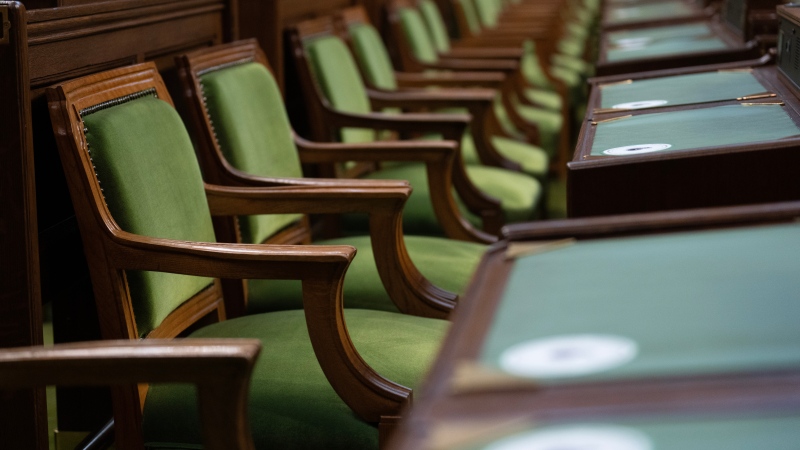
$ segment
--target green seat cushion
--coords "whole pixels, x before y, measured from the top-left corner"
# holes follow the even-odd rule
[[[541,197],[541,183],[525,174],[492,167],[470,165],[466,167],[467,174],[476,186],[487,194],[500,200],[507,222],[518,222],[530,220]],[[366,176],[370,179],[399,179],[408,180],[414,189],[405,207],[403,217],[403,231],[410,234],[441,235],[442,231],[434,212],[430,199],[425,168],[420,164],[396,164]],[[360,216],[348,216],[347,227],[353,229],[366,229],[366,221]],[[480,226],[480,220],[471,214],[467,213],[461,204],[462,213],[476,226]],[[456,200],[460,205],[460,201],[456,196]]]
[[[495,149],[503,156],[508,159],[521,165],[523,172],[539,179],[544,179],[547,175],[549,171],[549,157],[547,152],[543,148],[514,139],[498,136],[492,136],[491,142]],[[469,133],[466,132],[461,142],[461,147],[462,157],[466,165],[482,165],[473,138]],[[425,135],[425,139],[441,139],[441,135],[433,133]]]
[[[214,242],[215,238],[200,171],[191,141],[180,118],[172,106],[152,94],[83,115],[87,144],[107,206],[116,223],[125,231],[144,236],[189,241]],[[139,335],[144,335],[161,323],[175,308],[211,283],[212,279],[157,272],[128,271],[127,275]]]
[[[527,88],[524,92],[525,97],[532,102],[538,105],[554,111],[561,111],[564,105],[561,96],[556,92],[548,89],[532,88]]]
[[[485,249],[484,245],[434,237],[416,236],[405,236],[404,240],[410,257],[419,271],[436,286],[459,294],[463,293]],[[391,311],[397,312],[397,309],[389,297],[379,277],[369,236],[354,236],[339,239],[315,241],[316,245],[351,245],[357,247],[358,253],[348,269],[344,286],[345,307]],[[299,281],[270,280],[249,280],[249,296],[248,311],[253,313],[302,308],[301,286]]]
[[[543,149],[539,147],[513,139],[500,136],[493,136],[491,139],[492,144],[502,156],[509,160],[520,164],[523,172],[536,178],[542,180],[547,176],[549,169],[549,157],[547,152]],[[471,139],[462,141],[462,153],[467,154],[474,153],[477,159],[477,153],[474,149],[474,144]],[[465,164],[474,165],[481,164],[476,160],[467,160],[465,157]]]
[[[594,66],[579,57],[562,54],[554,54],[551,58],[552,65],[558,66],[576,73],[584,77],[591,77],[594,73]]]
[[[249,415],[256,448],[297,449],[321,448],[336,449],[377,448],[378,432],[374,425],[359,420],[331,388],[318,364],[309,340],[303,310],[294,310],[242,317],[205,327],[191,335],[198,338],[257,338],[264,343],[254,370],[249,399]],[[378,372],[391,380],[412,388],[416,387],[432,362],[448,326],[446,321],[409,316],[378,311],[347,310],[345,314],[350,336],[362,357]],[[193,389],[189,386],[171,385],[153,385],[148,393],[144,413],[144,437],[152,449],[199,448],[200,437]]]
[[[563,127],[563,117],[560,113],[545,109],[530,106],[520,103],[518,100],[513,102],[518,113],[528,122],[536,126],[539,133],[541,146],[552,156],[556,154],[558,147],[560,137]]]
[[[610,8],[606,14],[606,23],[615,25],[648,20],[677,19],[698,15],[700,11],[683,0],[672,0],[641,4],[630,6],[621,6]]]
[[[607,108],[641,102],[645,105],[659,103],[668,106],[682,105],[734,99],[763,92],[767,90],[750,72],[711,72],[637,80],[627,84],[617,84],[601,87],[601,107]],[[635,109],[636,105],[627,107]]]
[[[250,174],[266,177],[302,177],[302,170],[280,91],[272,76],[263,65],[256,63],[246,63],[202,74],[200,80],[209,118],[214,125],[218,143],[227,161],[235,168]],[[303,217],[299,214],[251,216],[240,218],[240,227],[243,243],[260,243],[278,231]]]
[[[800,304],[797,300],[800,284],[798,256],[800,249],[800,224],[792,224],[579,242],[571,246],[521,258],[516,262],[481,352],[480,361],[501,371],[509,367],[506,350],[520,344],[573,335],[614,336],[633,342],[635,351],[615,365],[570,375],[535,375],[537,383],[563,383],[603,379],[622,379],[800,368],[800,329],[797,325]],[[540,363],[535,363],[522,373],[513,370],[522,376],[535,372]]]
[[[609,155],[603,151],[615,148],[651,144],[666,144],[671,145],[663,151],[685,150],[716,146],[733,145],[776,140],[799,134],[798,128],[781,106],[768,106],[750,107],[738,105],[731,105],[718,107],[638,115],[621,120],[597,124],[591,155]],[[709,133],[709,129],[717,132]]]

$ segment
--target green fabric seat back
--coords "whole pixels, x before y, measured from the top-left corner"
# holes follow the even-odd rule
[[[415,58],[420,61],[426,63],[432,63],[437,62],[439,58],[432,38],[420,14],[416,9],[410,8],[399,8],[399,15],[401,26],[407,41]]]
[[[270,73],[263,65],[253,62],[204,73],[200,78],[208,114],[214,126],[218,143],[225,157],[235,168],[250,174],[266,177],[302,177],[302,170],[279,88]],[[301,218],[299,214],[250,216],[239,218],[243,242],[250,243],[260,243],[283,228]]]
[[[110,212],[118,225],[125,231],[144,236],[177,240],[214,242],[215,238],[200,171],[191,141],[179,116],[169,104],[150,94],[139,98],[83,115],[87,145]],[[129,271],[127,275],[139,335],[145,335],[163,321],[166,316],[183,302],[212,283],[212,279],[156,272]]]
[[[358,61],[359,66],[370,84],[381,89],[392,90],[397,90],[397,84],[394,73],[394,68],[387,50],[378,32],[372,25],[360,23],[349,25],[348,31],[352,42],[355,55]]]
[[[523,45],[523,55],[520,61],[520,69],[523,76],[527,82],[536,87],[543,88],[553,88],[552,84],[548,78],[543,68],[536,52],[535,43],[530,40],[526,40]]]
[[[371,105],[366,93],[366,89],[355,61],[347,46],[340,38],[333,36],[324,36],[305,42],[305,48],[309,58],[312,71],[324,95],[335,109],[347,112],[364,114],[371,112]],[[340,132],[342,142],[350,143],[375,141],[376,133],[371,129],[343,128]]]
[[[256,449],[356,449],[379,448],[377,427],[358,419],[330,386],[318,363],[311,345],[303,310],[295,310],[264,314],[251,315],[210,325],[192,334],[190,338],[256,338],[264,344],[253,371],[248,406],[252,434]],[[385,377],[413,389],[417,387],[433,361],[449,325],[447,321],[376,311],[348,309],[345,314],[350,337],[364,360]],[[150,386],[144,409],[143,433],[147,449],[202,449],[195,391],[191,385],[159,385]]]
[[[500,6],[496,0],[474,0],[475,8],[478,14],[481,24],[483,28],[495,28],[498,24],[498,18],[501,12]]]
[[[457,0],[464,14],[464,17],[471,35],[477,35],[481,33],[482,29],[481,21],[475,6],[472,2],[472,0]],[[465,34],[463,30],[461,34]]]
[[[450,40],[444,20],[435,2],[431,0],[422,0],[418,3],[418,7],[433,40],[436,50],[441,53],[449,52],[451,48]]]

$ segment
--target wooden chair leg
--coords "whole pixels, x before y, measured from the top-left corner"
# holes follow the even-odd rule
[[[399,424],[401,417],[399,416],[382,416],[380,421],[378,425],[379,437],[379,449],[385,449],[387,446],[394,431]]]

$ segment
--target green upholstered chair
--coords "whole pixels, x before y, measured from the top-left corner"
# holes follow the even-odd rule
[[[200,422],[204,435],[203,448],[210,450],[250,450],[254,449],[248,421],[246,393],[261,344],[258,340],[230,339],[154,340],[142,341],[121,340],[13,348],[0,350],[0,388],[6,390],[47,386],[112,386],[159,382],[188,383],[197,387]]]
[[[301,163],[350,161],[356,153],[369,156],[375,161],[399,155],[409,160],[423,160],[438,150],[440,159],[451,164],[455,151],[454,143],[392,144],[346,144],[313,143],[297,138],[290,125],[279,89],[268,67],[265,56],[256,43],[250,40],[203,49],[177,59],[190,108],[198,152],[206,181],[221,185],[242,186],[274,186],[289,183],[304,183],[310,186],[325,184],[326,180],[303,179]],[[432,302],[451,303],[455,296],[464,292],[477,263],[486,248],[483,244],[426,236],[405,236],[403,240],[413,262],[424,276],[443,291],[429,290]],[[374,241],[383,237],[374,233],[369,235],[314,241],[315,244],[354,245],[361,255],[351,264],[344,284],[345,307],[398,311],[382,284],[378,266],[387,262],[381,248],[373,249]],[[311,232],[306,216],[294,214],[239,217],[239,230],[242,242],[294,244],[310,242]],[[257,312],[274,308],[273,304],[299,305],[301,291],[299,282],[267,280],[249,280],[249,311]],[[430,165],[432,170],[446,171],[448,164]],[[445,172],[440,177],[449,178]]]
[[[428,97],[422,103],[413,103],[399,96],[393,100],[387,93],[379,98],[369,96],[353,57],[343,40],[334,34],[332,24],[328,18],[299,23],[290,34],[315,140],[339,140],[346,143],[371,142],[377,138],[376,130],[390,129],[410,133],[439,132],[446,139],[461,140],[464,128],[455,129],[447,124],[460,115],[434,114],[386,114],[373,112],[373,108],[436,106]],[[489,199],[498,199],[501,207],[501,222],[529,221],[540,206],[541,186],[535,179],[518,172],[480,165],[464,166],[460,152],[454,168],[454,185],[464,212],[474,225],[482,224],[486,231],[496,230],[494,218],[483,213],[482,203]],[[404,213],[404,229],[410,233],[441,233],[432,217],[433,209],[427,195],[424,168],[418,164],[404,163],[383,166],[382,170],[363,175],[368,178],[389,178],[409,180],[415,190]],[[443,101],[439,106],[454,106]],[[483,94],[480,100],[484,101],[488,98]]]
[[[356,250],[350,246],[262,245],[215,242],[230,239],[231,217],[250,214],[331,213],[343,210],[369,212],[372,224],[384,230],[383,241],[401,236],[400,215],[410,190],[406,182],[361,183],[346,181],[320,186],[287,183],[274,188],[230,187],[204,184],[190,139],[152,62],[75,79],[48,90],[52,122],[90,269],[104,339],[177,338],[256,338],[264,348],[254,370],[247,403],[256,448],[376,448],[379,436],[377,424],[387,425],[393,422],[430,363],[448,325],[447,321],[375,310],[343,308],[342,284]],[[177,385],[131,386],[114,388],[116,448],[199,448],[200,436],[193,390]],[[297,308],[245,315],[248,293],[241,279],[301,279],[304,299]]]
[[[470,134],[466,134],[462,140],[462,153],[465,163],[469,165],[483,164],[508,167],[502,159],[509,160],[518,165],[525,172],[545,182],[549,171],[549,157],[543,149],[515,139],[507,134],[497,122],[491,102],[487,101],[482,109],[474,108],[470,111],[474,118]],[[365,81],[370,88],[398,93],[400,87],[386,47],[377,30],[370,24],[362,7],[355,7],[341,11],[340,17],[345,33]],[[448,90],[441,88],[434,93],[437,97],[450,93],[456,102],[463,91]],[[430,87],[424,91],[403,88],[402,93],[418,96],[430,91]],[[431,86],[436,86],[436,81],[431,81]],[[503,159],[494,157],[498,153]]]
[[[510,88],[502,90],[496,106],[496,114],[506,132],[513,135],[531,128],[536,130],[539,145],[547,151],[551,157],[555,157],[559,152],[560,147],[567,145],[564,116],[561,112],[535,104],[535,95],[525,95],[519,83],[514,83],[521,77],[518,72],[519,61],[488,59],[451,59],[439,53],[434,40],[421,12],[407,1],[394,1],[389,4],[389,21],[394,32],[394,40],[402,57],[405,70],[413,71],[428,70],[459,70],[459,66],[464,64],[472,71],[484,66],[484,70],[497,68],[500,63],[513,63],[509,76],[512,82]]]

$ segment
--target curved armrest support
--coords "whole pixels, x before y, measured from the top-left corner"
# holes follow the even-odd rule
[[[340,188],[296,187],[260,188],[247,188],[207,186],[206,190],[211,211],[216,215],[230,215],[303,212],[324,214],[337,213],[369,213],[371,241],[379,274],[390,296],[398,308],[405,313],[429,317],[446,318],[457,302],[457,294],[436,287],[420,273],[409,257],[402,234],[402,209],[411,190],[406,181],[378,181],[372,186],[361,184],[348,186],[345,179]]]
[[[260,341],[249,339],[195,339],[161,340],[153,339],[140,341],[113,340],[71,344],[59,344],[53,347],[28,347],[3,350],[0,354],[0,386],[7,388],[47,385],[126,385],[145,382],[173,383],[178,382],[197,384],[200,414],[205,448],[213,450],[231,449],[248,450],[254,449],[247,412],[247,399],[252,370],[261,347]]]
[[[473,227],[461,214],[452,195],[453,164],[458,150],[458,143],[450,141],[395,141],[351,144],[329,143],[315,143],[296,137],[301,161],[309,163],[352,161],[423,161],[426,165],[429,190],[435,213],[445,233],[449,238],[482,243],[496,242],[497,238]]]
[[[419,108],[433,108],[462,107],[469,108],[471,115],[475,116],[473,108],[486,108],[490,106],[497,93],[495,90],[483,89],[450,89],[391,91],[371,89],[366,90],[374,108],[396,107]]]

